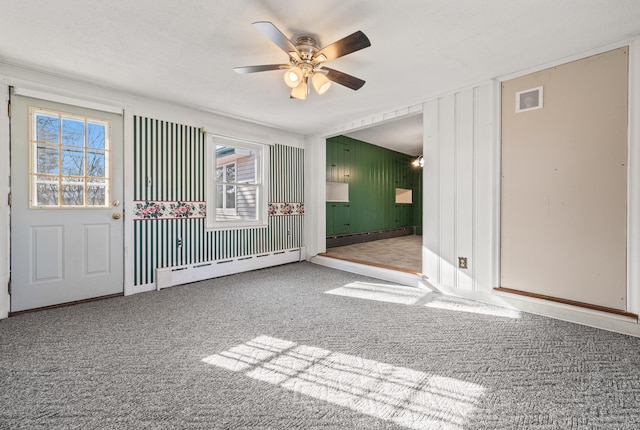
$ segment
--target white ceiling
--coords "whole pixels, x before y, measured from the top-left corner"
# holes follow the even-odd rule
[[[353,138],[379,146],[410,155],[415,156],[422,154],[423,140],[423,125],[422,114],[419,114],[383,123],[379,125],[348,133],[346,135]]]
[[[312,134],[373,115],[413,105],[438,95],[489,79],[523,70],[640,34],[640,1],[636,0],[396,0],[326,0],[311,2],[295,0],[107,0],[81,3],[75,0],[0,0],[0,62],[31,68],[94,83],[136,95],[239,117],[302,134]],[[271,21],[292,39],[302,34],[316,35],[322,47],[360,29],[371,39],[371,47],[330,62],[329,66],[367,81],[358,92],[335,84],[323,97],[312,93],[306,101],[290,100],[280,71],[241,75],[234,73],[233,66],[286,63],[288,57],[250,24],[259,20]],[[373,135],[391,145],[391,140],[380,129]],[[402,122],[387,124],[387,131],[402,129]]]

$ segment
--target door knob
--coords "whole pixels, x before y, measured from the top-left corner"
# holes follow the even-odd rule
[[[120,201],[118,200],[114,200],[112,203],[113,206],[116,207],[120,205]]]
[[[116,212],[112,214],[112,218],[117,220],[121,218],[121,214],[117,212]]]

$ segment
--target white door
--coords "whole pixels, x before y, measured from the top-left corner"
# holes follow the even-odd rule
[[[11,312],[36,308],[123,293],[123,228],[121,199],[123,189],[122,156],[123,120],[121,115],[12,95],[11,136],[11,191],[12,195],[11,216],[11,277],[12,281]]]

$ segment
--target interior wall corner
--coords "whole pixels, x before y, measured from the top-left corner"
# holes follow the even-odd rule
[[[627,311],[640,315],[640,267],[637,263],[640,259],[640,125],[637,120],[640,115],[640,35],[629,44],[629,88],[628,111],[628,188],[627,227]]]
[[[326,157],[326,139],[320,134],[305,136],[304,186],[305,207],[304,241],[308,258],[310,258],[318,254],[326,251],[325,230],[326,217],[325,210],[326,189],[325,185],[326,171],[325,161]]]

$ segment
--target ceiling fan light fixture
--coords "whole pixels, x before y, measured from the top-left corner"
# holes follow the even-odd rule
[[[320,49],[315,37],[308,35],[303,35],[297,38],[294,42],[282,33],[271,21],[257,21],[252,23],[255,28],[284,52],[288,55],[289,60],[288,64],[272,64],[237,67],[233,69],[238,73],[243,74],[276,70],[284,70],[283,78],[287,86],[291,88],[290,97],[305,100],[310,91],[308,84],[312,84],[318,94],[326,93],[333,82],[353,90],[358,90],[365,84],[364,80],[324,66],[325,61],[331,61],[371,46],[371,42],[362,31],[357,31],[339,40]]]
[[[307,96],[307,83],[303,81],[298,86],[292,89],[291,93],[291,97],[296,99],[305,100]]]
[[[329,89],[331,85],[331,81],[322,73],[316,72],[312,77],[312,83],[314,88],[319,95],[323,94]]]
[[[303,76],[302,70],[298,66],[294,66],[288,69],[287,69],[284,75],[284,80],[287,86],[291,88],[297,88],[301,84]]]

